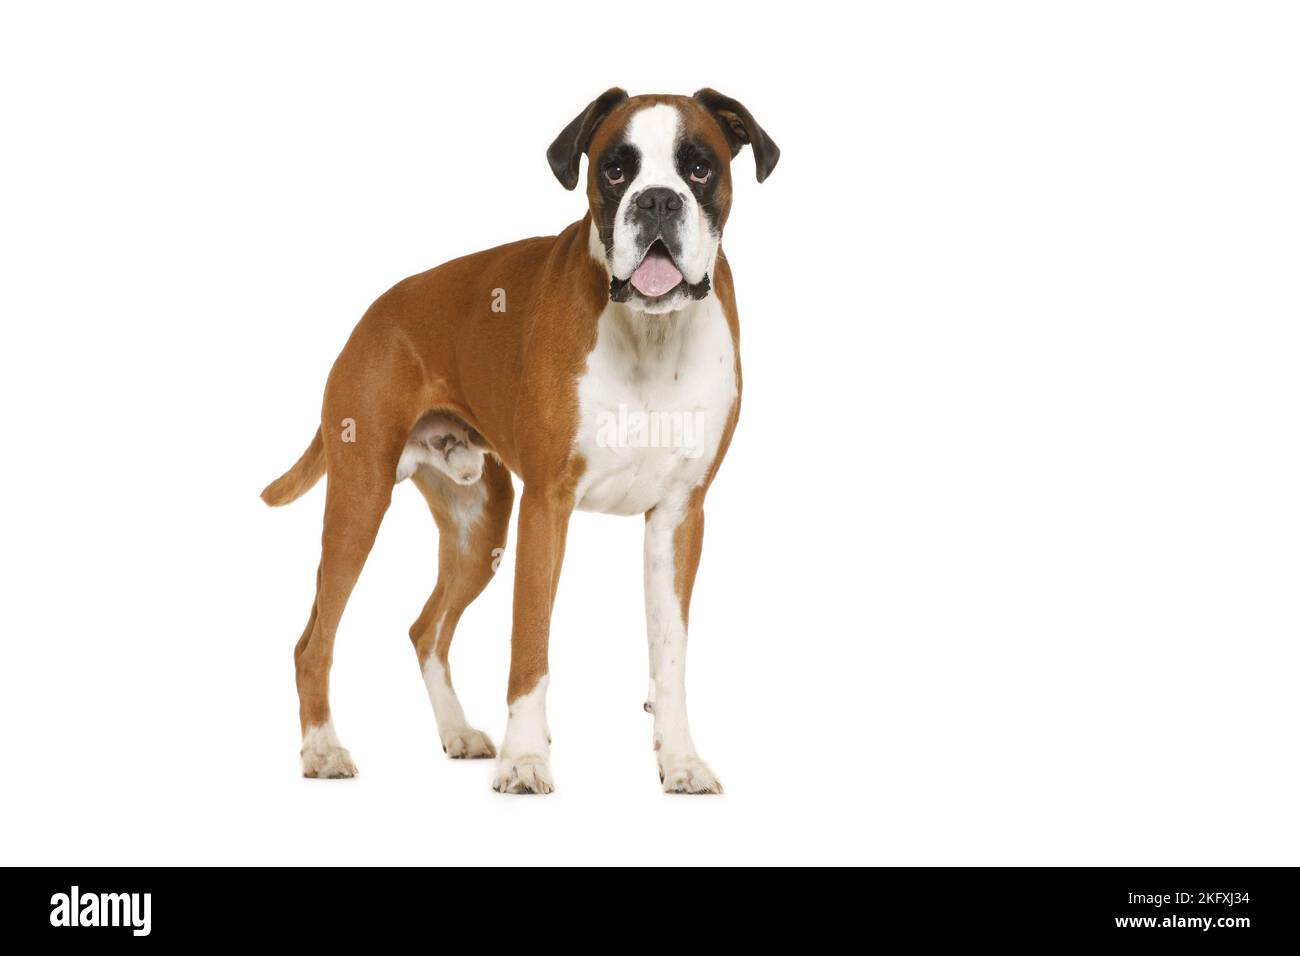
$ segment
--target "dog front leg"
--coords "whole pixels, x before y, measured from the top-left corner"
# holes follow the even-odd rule
[[[525,487],[519,513],[510,675],[508,693],[509,715],[493,788],[502,793],[550,793],[553,788],[549,759],[550,737],[546,719],[545,698],[548,681],[548,648],[551,611],[562,562],[565,537],[572,508],[572,495],[544,491],[534,492]]]
[[[645,534],[645,592],[652,698],[647,707],[654,716],[654,745],[664,790],[671,793],[722,793],[722,786],[710,769],[697,755],[689,730],[685,694],[685,665],[689,603],[702,546],[703,528],[703,490],[698,488],[694,493],[661,503],[648,513]]]

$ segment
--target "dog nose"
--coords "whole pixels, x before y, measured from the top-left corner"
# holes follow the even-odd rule
[[[639,209],[649,212],[653,211],[657,218],[665,219],[679,212],[683,205],[682,197],[673,189],[666,187],[652,187],[644,190],[637,196],[636,204]]]

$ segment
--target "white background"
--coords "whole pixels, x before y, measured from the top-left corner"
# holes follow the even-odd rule
[[[1300,539],[1300,259],[1300,31],[1286,5],[1221,3],[645,5],[107,4],[7,6],[0,27],[3,103],[0,392],[3,401],[2,850],[5,863],[807,863],[1296,864]],[[736,203],[725,240],[740,300],[746,397],[736,440],[710,496],[704,558],[691,616],[691,715],[697,745],[728,787],[722,799],[660,794],[646,715],[640,520],[581,515],[574,519],[552,632],[550,709],[557,793],[543,799],[494,795],[489,763],[444,760],[406,630],[433,586],[436,532],[418,492],[401,487],[339,631],[333,683],[334,718],[362,773],[352,783],[301,780],[292,652],[312,600],[324,488],[275,512],[256,497],[308,444],[329,365],[368,303],[399,278],[469,251],[562,228],[585,210],[549,173],[544,148],[592,97],[615,83],[638,93],[715,87],[747,104],[783,150],[779,168],[759,188],[748,151],[735,160]],[[501,740],[505,707],[513,546],[495,582],[466,615],[452,651],[455,679],[470,719]]]

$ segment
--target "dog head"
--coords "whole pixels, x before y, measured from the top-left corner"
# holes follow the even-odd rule
[[[593,254],[602,260],[610,276],[610,298],[649,314],[668,313],[709,294],[711,272],[732,199],[730,161],[746,143],[752,147],[759,183],[766,179],[778,162],[780,150],[742,104],[711,89],[701,89],[693,97],[656,95],[630,97],[615,87],[595,98],[559,135],[546,153],[553,172],[567,190],[578,185],[581,155],[588,154],[587,192],[593,224]]]

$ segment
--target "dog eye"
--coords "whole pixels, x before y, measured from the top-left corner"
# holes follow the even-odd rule
[[[711,166],[706,162],[698,162],[694,164],[690,173],[690,181],[701,184],[707,183],[712,171]]]
[[[604,166],[604,174],[607,180],[610,185],[617,185],[624,182],[625,176],[622,167],[617,164],[612,163]]]

